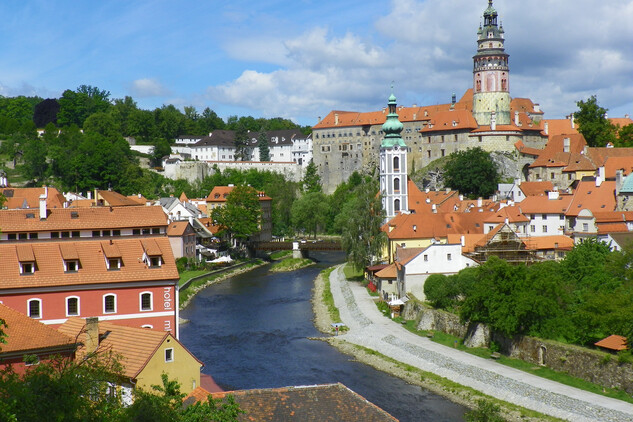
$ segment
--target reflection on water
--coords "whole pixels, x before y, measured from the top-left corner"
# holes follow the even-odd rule
[[[190,351],[206,364],[202,372],[212,375],[216,382],[226,390],[264,388],[334,383],[340,382],[390,413],[401,421],[462,421],[465,409],[441,397],[360,363],[352,361],[351,357],[341,353],[327,343],[308,339],[321,336],[314,326],[310,300],[313,280],[321,270],[341,261],[341,255],[333,253],[314,254],[320,261],[318,265],[289,273],[268,273],[268,265],[237,276],[201,291],[180,316],[191,321],[181,326],[180,339]]]

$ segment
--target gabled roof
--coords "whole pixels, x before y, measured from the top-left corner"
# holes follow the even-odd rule
[[[239,421],[273,422],[280,421],[334,421],[357,422],[391,422],[398,421],[394,417],[343,385],[338,384],[303,386],[233,391],[212,394],[213,399],[221,399],[230,394],[246,413],[238,416]],[[193,391],[184,401],[185,407],[199,401],[206,401],[208,394],[204,389]]]
[[[167,235],[171,237],[176,237],[183,236],[185,233],[189,225],[189,221],[175,221],[171,223],[170,223],[167,229]]]
[[[80,208],[60,208],[48,210],[46,220],[40,220],[37,212],[33,210],[0,210],[0,229],[3,233],[48,231],[114,229],[153,227],[163,227],[167,225],[167,218],[161,207],[153,206],[133,206],[128,207],[102,207]]]
[[[628,349],[626,337],[621,336],[617,335],[611,335],[606,338],[599,341],[595,343],[596,346],[611,350],[619,351]]]
[[[446,111],[441,111],[434,113],[428,124],[421,129],[419,133],[427,133],[441,131],[449,131],[463,129],[470,130],[478,128],[478,124],[470,111],[466,110],[448,110]]]
[[[618,170],[623,170],[623,175],[627,176],[633,173],[633,157],[621,156],[612,156],[607,158],[603,164],[605,171],[605,179],[615,178]]]
[[[571,165],[580,166],[584,169],[595,170],[596,166],[583,154],[585,148],[587,144],[583,136],[579,134],[572,135],[550,135],[548,142],[542,152],[530,166],[530,168],[543,167],[566,167]],[[565,151],[565,143],[569,141],[569,147]]]
[[[411,214],[399,214],[382,227],[383,231],[386,231],[390,240],[423,239],[444,238],[449,234],[483,233],[483,221],[491,214],[488,212],[480,212],[458,213],[449,213]]]
[[[569,211],[573,196],[571,195],[559,195],[557,199],[551,199],[547,196],[526,196],[517,206],[523,214],[564,214]]]
[[[22,244],[0,244],[0,273],[2,277],[1,289],[87,285],[101,283],[118,283],[142,281],[171,282],[179,278],[168,237],[154,237],[147,239],[132,239],[118,238],[111,241],[90,240],[54,242],[38,242]],[[79,261],[78,272],[68,273],[64,271],[64,260],[62,248],[68,248],[73,244]],[[19,261],[22,254],[16,249],[28,246],[30,253],[28,261],[34,261],[36,267],[33,274],[21,275]],[[163,256],[161,267],[149,269],[141,258],[148,247],[153,253]],[[121,258],[122,266],[113,272],[106,267],[106,258]]]
[[[391,264],[385,268],[375,273],[375,276],[379,278],[388,279],[396,279],[397,277],[397,267],[395,263]]]
[[[613,157],[626,157],[633,160],[633,148],[623,147],[616,148],[610,147],[592,147],[587,149],[587,154],[592,160],[597,167],[604,166],[608,158]]]
[[[416,213],[431,213],[434,204],[438,208],[452,198],[458,199],[458,192],[450,190],[432,191],[421,191],[412,180],[408,179],[407,185],[408,191],[408,208]]]
[[[519,206],[508,206],[501,209],[495,213],[486,218],[484,222],[487,223],[499,223],[503,222],[514,223],[523,223],[528,222],[531,220],[523,214]]]
[[[577,216],[583,209],[587,209],[593,213],[597,212],[614,211],[616,207],[615,188],[615,181],[603,181],[600,186],[596,186],[596,181],[580,181],[574,193],[572,201],[566,213],[567,216]]]
[[[138,328],[119,325],[99,320],[98,327],[100,337],[105,337],[100,341],[98,350],[109,351],[120,356],[124,374],[127,378],[135,379],[145,367],[151,358],[164,341],[168,338],[175,342],[179,342],[168,332],[163,332],[142,328]],[[86,324],[84,319],[77,317],[71,317],[57,329],[62,333],[76,338],[85,345],[86,339],[86,333],[84,329]],[[78,349],[77,354],[81,356],[89,352],[83,346]],[[191,355],[196,360],[195,356]]]
[[[548,127],[548,132],[549,136],[563,135],[578,134],[577,125],[572,126],[573,122],[571,119],[567,118],[568,119],[547,119],[543,121],[543,124],[547,123]]]
[[[0,343],[0,362],[4,354],[15,353],[26,354],[30,351],[42,350],[55,351],[73,351],[76,346],[75,339],[21,313],[0,303],[0,318],[6,322],[6,327],[1,328],[7,336],[7,344]]]
[[[621,127],[627,126],[628,125],[633,124],[633,120],[632,119],[628,117],[623,117],[625,118],[608,118],[609,121],[616,126]]]
[[[119,193],[114,191],[104,190],[97,190],[95,197],[97,200],[102,199],[104,202],[104,206],[118,207],[129,206],[137,206],[145,202],[142,198],[135,197],[133,198],[125,196]]]
[[[209,194],[206,199],[207,202],[226,202],[228,197],[235,187],[236,186],[215,186]],[[259,201],[268,201],[273,199],[267,196],[264,191],[257,191]]]
[[[6,187],[8,188],[0,188],[0,192],[8,199],[4,205],[8,209],[39,208],[39,198],[47,189],[47,200],[46,205],[47,209],[60,208],[64,208],[65,198],[55,187],[50,187],[46,188],[42,187],[24,188]]]
[[[520,141],[515,142],[514,146],[521,154],[530,155],[537,157],[544,151],[541,149],[534,148],[525,146],[525,145],[522,140],[518,140]]]
[[[531,182],[525,181],[520,184],[519,187],[526,197],[531,196],[541,196],[546,195],[548,191],[553,191],[553,185],[551,181],[535,181]]]

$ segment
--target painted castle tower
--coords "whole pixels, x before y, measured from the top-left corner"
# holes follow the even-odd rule
[[[498,25],[497,20],[498,15],[493,6],[493,1],[489,0],[488,8],[484,12],[484,24],[478,29],[478,48],[477,53],[473,58],[474,62],[473,77],[473,115],[479,125],[507,125],[511,123],[510,106],[508,54],[504,51],[504,31],[502,25]]]
[[[396,98],[392,92],[388,102],[388,114],[382,128],[384,135],[380,148],[380,191],[382,195],[383,208],[385,211],[387,220],[393,218],[399,211],[403,210],[408,211],[407,174],[407,156],[408,148],[400,135],[404,127],[399,120],[396,108]]]

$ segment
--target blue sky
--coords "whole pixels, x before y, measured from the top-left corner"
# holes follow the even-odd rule
[[[170,103],[180,107],[194,105],[199,111],[208,106],[224,119],[232,114],[260,117],[285,117],[304,125],[312,125],[332,110],[376,111],[385,105],[392,80],[400,105],[449,103],[453,91],[459,98],[472,84],[472,58],[476,48],[476,32],[488,0],[338,0],[179,1],[119,0],[66,0],[57,2],[38,0],[4,0],[0,5],[0,95],[38,95],[45,98],[59,97],[63,91],[87,84],[111,91],[112,99],[131,95],[141,108],[152,109]],[[560,118],[576,110],[576,101],[595,95],[613,118],[633,113],[633,8],[633,0],[532,0],[528,1],[498,0],[494,2],[506,32],[506,51],[510,54],[511,96],[530,98],[541,106],[548,118]]]

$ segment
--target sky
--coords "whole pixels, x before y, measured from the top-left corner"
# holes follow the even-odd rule
[[[124,0],[3,0],[0,5],[0,95],[11,97],[20,95],[58,98],[65,91],[86,84],[110,91],[112,98],[133,97],[140,108],[151,109],[170,103],[180,108],[193,105],[200,112],[208,106],[221,117],[249,115],[256,117],[284,117],[303,125],[313,125],[332,110],[373,111],[384,107],[392,88],[402,106],[449,103],[454,92],[459,99],[472,84],[472,57],[476,51],[476,33],[488,0],[256,0]],[[576,102],[596,95],[600,105],[609,110],[609,118],[633,113],[633,0],[494,0],[494,4],[505,31],[506,51],[510,56],[510,96],[530,99],[541,106],[546,118],[562,118],[577,110]]]

